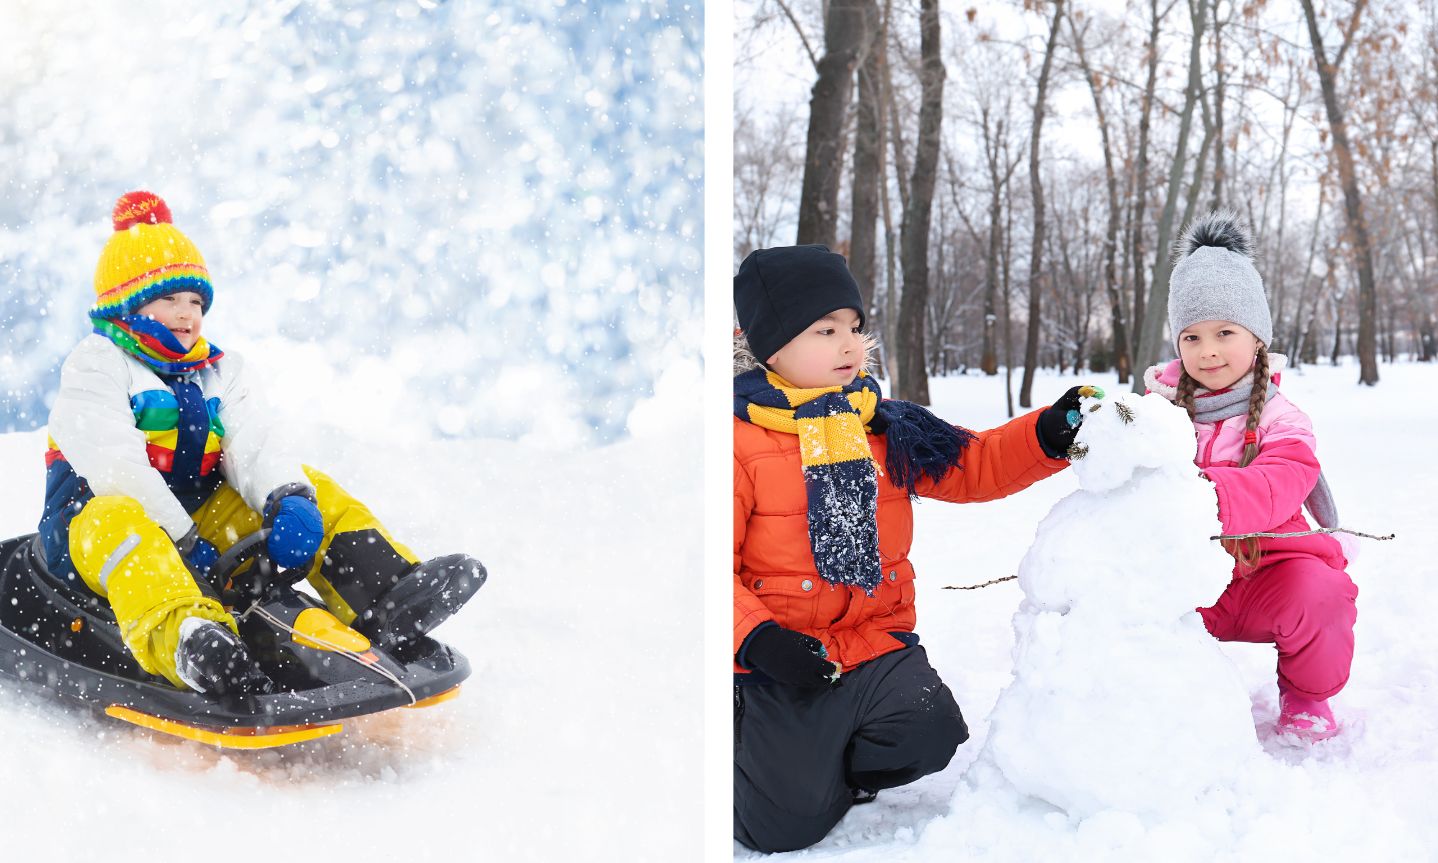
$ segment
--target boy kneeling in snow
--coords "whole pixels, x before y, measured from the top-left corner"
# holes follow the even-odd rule
[[[735,279],[735,304],[743,334],[735,336],[734,471],[735,839],[753,849],[771,852],[805,848],[821,840],[855,802],[943,769],[969,733],[953,695],[929,664],[915,630],[914,571],[908,559],[913,521],[911,498],[922,496],[957,502],[992,500],[1014,493],[1068,466],[1063,457],[1077,428],[1078,387],[1053,405],[979,434],[949,425],[915,403],[882,399],[878,384],[867,374],[863,303],[843,258],[820,245],[757,250],[744,260]]]
[[[331,613],[383,648],[416,638],[455,612],[484,583],[484,568],[458,554],[423,563],[394,539],[367,509],[321,472],[282,460],[269,443],[267,419],[255,404],[244,367],[200,336],[214,292],[200,251],[172,223],[166,203],[146,191],[121,196],[113,213],[114,230],[95,269],[96,304],[89,313],[94,329],[67,357],[49,420],[46,501],[39,532],[49,573],[79,588],[77,581],[109,602],[125,644],[145,672],[162,676],[178,687],[214,694],[270,691],[271,683],[252,661],[239,637],[236,622],[202,574],[240,537],[268,526],[267,552],[281,567],[303,567]]]

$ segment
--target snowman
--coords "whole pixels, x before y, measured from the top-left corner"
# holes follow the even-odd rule
[[[1214,489],[1195,469],[1195,434],[1186,413],[1157,394],[1082,398],[1083,424],[1069,453],[1080,489],[1058,502],[1042,522],[1018,572],[1024,599],[1015,617],[1014,678],[993,709],[985,757],[1018,790],[1083,818],[1109,808],[1152,814],[1191,805],[1208,790],[1231,784],[1259,750],[1247,692],[1234,667],[1205,629],[1194,608],[1210,604],[1226,587],[1234,561],[1211,537],[1221,532]]]

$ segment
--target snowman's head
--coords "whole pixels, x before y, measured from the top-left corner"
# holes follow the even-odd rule
[[[1186,412],[1156,393],[1140,396],[1131,392],[1105,398],[1085,397],[1081,399],[1082,424],[1069,453],[1080,487],[1093,491],[1107,491],[1127,483],[1137,470],[1171,467],[1191,472],[1196,449],[1195,430]]]

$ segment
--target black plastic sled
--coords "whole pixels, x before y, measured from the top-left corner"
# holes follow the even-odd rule
[[[124,645],[109,604],[80,585],[70,586],[48,573],[36,534],[0,541],[0,674],[36,683],[61,696],[94,706],[111,716],[167,734],[229,748],[252,749],[276,747],[338,733],[341,720],[396,708],[428,706],[452,698],[471,671],[464,655],[426,636],[391,651],[383,650],[337,620],[315,599],[292,588],[304,576],[300,570],[278,571],[264,553],[265,530],[243,538],[214,564],[208,577],[238,621],[241,636],[258,664],[276,685],[274,694],[213,696],[176,688],[163,678],[144,672]]]

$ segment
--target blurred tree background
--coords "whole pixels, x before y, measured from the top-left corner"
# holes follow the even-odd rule
[[[1273,347],[1295,364],[1354,361],[1360,383],[1377,384],[1382,362],[1435,359],[1434,306],[1438,299],[1438,2],[1381,0],[997,0],[985,3],[914,0],[739,0],[736,9],[734,253],[736,262],[756,247],[822,241],[847,255],[867,300],[892,395],[926,402],[927,377],[969,371],[1010,376],[1009,411],[1030,405],[1033,372],[1042,366],[1077,373],[1112,371],[1142,392],[1141,370],[1173,353],[1164,330],[1171,248],[1185,222],[1209,208],[1231,208],[1251,224],[1276,326]],[[938,158],[931,168],[925,156],[939,114]]]

